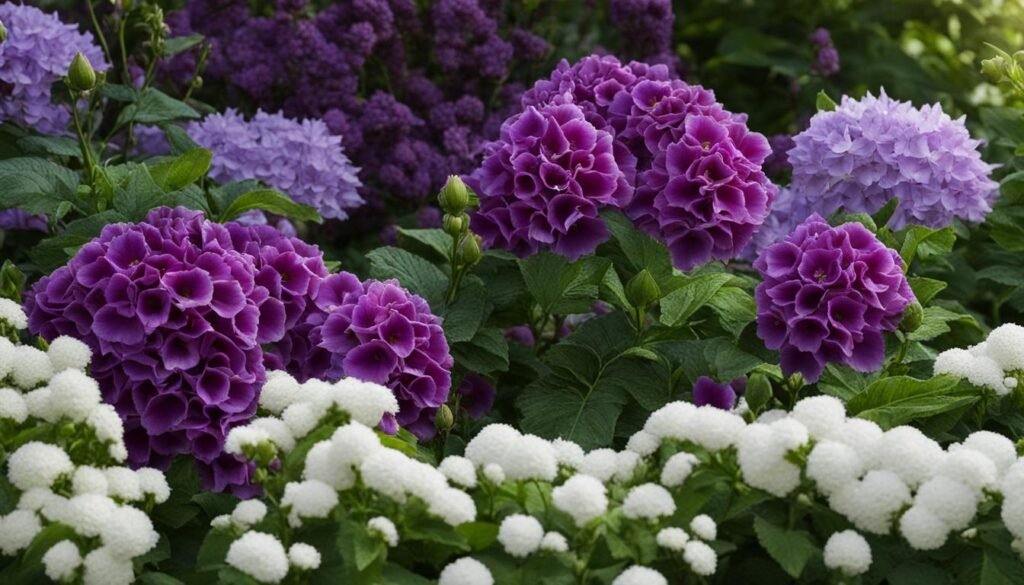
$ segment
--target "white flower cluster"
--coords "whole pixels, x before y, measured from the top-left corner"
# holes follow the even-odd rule
[[[1005,324],[993,330],[985,341],[966,349],[955,348],[944,351],[937,356],[933,366],[935,375],[950,374],[969,381],[973,385],[990,389],[1000,396],[1006,396],[1017,387],[1019,380],[1018,376],[1024,373],[1024,327],[1014,324]]]

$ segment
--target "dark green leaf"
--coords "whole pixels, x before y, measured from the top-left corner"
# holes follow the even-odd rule
[[[115,186],[113,201],[114,208],[130,221],[138,221],[144,218],[149,211],[171,202],[171,198],[165,192],[154,180],[146,164],[132,165],[126,180],[123,184]]]
[[[680,286],[666,296],[661,301],[661,323],[668,326],[678,326],[711,300],[720,289],[733,279],[732,275],[725,273],[712,273],[689,278]]]
[[[22,157],[8,159],[0,161],[0,185],[4,185],[0,192],[0,209],[17,208],[33,214],[53,214],[62,202],[67,201],[78,204],[74,191],[79,183],[79,177],[72,171],[43,158]]]
[[[17,145],[27,153],[71,157],[77,159],[81,158],[82,152],[78,141],[69,137],[55,136],[29,136],[19,140]]]
[[[453,238],[440,229],[408,229],[400,228],[397,233],[401,247],[419,255],[437,262],[449,262]]]
[[[496,542],[499,528],[497,524],[479,521],[475,522],[466,523],[456,527],[456,531],[464,537],[474,551],[484,549]]]
[[[148,572],[144,572],[138,576],[138,582],[143,585],[183,585],[185,584],[181,581],[164,573]]]
[[[195,148],[185,152],[171,160],[152,167],[151,174],[158,185],[165,191],[169,192],[179,190],[194,183],[204,176],[209,170],[212,158],[212,152],[203,148]]]
[[[483,374],[499,371],[503,372],[508,370],[509,364],[509,350],[508,343],[501,331],[497,329],[487,328],[478,331],[470,341],[452,344],[452,354],[458,364],[470,371]]]
[[[775,525],[757,515],[754,520],[754,529],[760,544],[777,563],[794,579],[798,579],[811,559],[820,554],[820,550],[813,540],[810,534],[802,530],[790,530]]]
[[[917,299],[922,305],[926,305],[940,292],[948,286],[944,281],[929,278],[913,276],[907,279]]]
[[[905,376],[897,376],[878,379],[848,402],[847,409],[850,414],[874,421],[884,428],[889,428],[907,423],[918,419],[927,418],[977,402],[980,398],[980,393],[953,376],[946,375],[924,380],[920,380]]]
[[[848,367],[835,364],[828,364],[825,369],[817,384],[819,390],[823,393],[847,402],[860,393],[868,386],[868,381],[864,374],[855,371]]]
[[[221,215],[219,221],[223,223],[235,219],[247,211],[259,209],[278,215],[302,221],[309,221],[321,223],[322,219],[315,209],[295,202],[282,193],[268,189],[261,189],[241,195],[228,206]]]
[[[956,239],[953,229],[949,226],[936,230],[921,226],[911,226],[907,231],[903,244],[900,250],[900,254],[904,261],[908,265],[917,257],[924,259],[934,256],[947,254],[951,251]]]
[[[756,319],[757,309],[755,301],[751,294],[741,288],[732,286],[724,286],[709,300],[708,304],[717,315],[723,328],[737,338],[747,326]]]
[[[921,325],[915,330],[908,334],[908,339],[914,341],[924,341],[929,340],[944,334],[950,331],[949,322],[961,321],[974,322],[973,316],[957,313],[941,307],[933,306],[924,309],[924,316]]]
[[[374,278],[383,280],[396,279],[408,290],[423,297],[434,311],[440,311],[443,306],[448,287],[448,276],[428,261],[407,251],[393,247],[384,247],[373,250],[365,255],[371,263],[370,275]]]
[[[124,109],[118,121],[118,125],[124,125],[131,122],[143,124],[157,124],[177,120],[187,120],[198,119],[201,115],[185,103],[175,99],[152,87],[142,91],[135,103]]]
[[[198,147],[198,144],[193,141],[184,128],[176,124],[162,124],[161,128],[171,148],[173,154],[178,155],[183,154]],[[255,184],[251,189],[247,189],[247,191],[257,188]]]
[[[665,280],[671,277],[673,272],[670,256],[665,246],[637,228],[625,217],[620,212],[602,214],[612,235],[622,252],[625,261],[622,267],[619,262],[622,278],[631,277],[641,270],[646,269],[654,276],[660,286],[665,290]]]
[[[571,264],[563,257],[547,252],[543,252],[519,261],[522,275],[527,288],[545,314],[568,314],[588,311],[599,295],[599,284],[611,263],[607,259],[592,257],[587,257]]]
[[[42,269],[47,272],[65,263],[70,254],[99,234],[103,227],[112,223],[126,222],[127,218],[115,209],[107,211],[80,219],[68,224],[64,232],[60,235],[44,240],[35,246],[29,253],[30,258]]]
[[[444,314],[443,325],[446,337],[450,343],[470,341],[479,329],[485,316],[486,302],[486,291],[483,285],[472,280],[460,289],[453,303],[448,306]]]
[[[203,35],[197,33],[189,35],[171,38],[166,40],[164,46],[164,52],[166,56],[172,56],[190,49],[200,44],[204,39]]]

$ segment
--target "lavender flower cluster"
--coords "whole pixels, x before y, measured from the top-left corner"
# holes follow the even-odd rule
[[[270,16],[252,14],[246,0],[191,0],[184,10],[168,17],[173,35],[201,32],[214,42],[205,79],[227,86],[229,100],[298,118],[322,118],[332,133],[343,136],[346,152],[363,167],[360,194],[369,202],[366,211],[371,214],[383,207],[382,194],[419,201],[440,188],[448,174],[469,172],[477,162],[486,137],[496,136],[501,121],[511,113],[506,105],[516,105],[522,86],[504,82],[515,65],[543,60],[549,52],[547,42],[523,29],[511,28],[505,21],[501,3],[475,0],[440,0],[422,9],[412,0],[341,0],[310,16],[304,1],[280,3]],[[186,56],[173,61],[164,73],[182,83],[188,82],[194,67],[194,57]],[[427,68],[439,68],[441,74],[427,78]]]
[[[259,111],[249,122],[233,108],[224,113],[207,116],[204,120],[190,124],[188,134],[195,142],[214,153],[209,176],[220,183],[256,179],[287,194],[296,201],[315,208],[324,218],[347,219],[350,210],[362,206],[363,200],[357,191],[361,184],[355,168],[343,150],[341,137],[331,135],[323,122],[318,120],[293,121],[280,114],[269,114]]]
[[[903,311],[915,298],[902,269],[904,263],[897,252],[884,246],[874,235],[859,223],[849,223],[832,229],[818,214],[812,214],[785,239],[767,248],[753,264],[764,279],[754,292],[758,308],[757,332],[768,348],[780,350],[780,365],[785,374],[801,373],[808,382],[817,381],[827,363],[846,364],[858,371],[867,372],[878,370],[884,359],[885,347],[883,333],[894,330],[902,319]]]
[[[832,41],[830,32],[824,28],[817,28],[810,36],[810,40],[815,49],[815,60],[811,67],[811,72],[824,77],[829,77],[839,72],[840,66],[839,53]]]
[[[519,254],[531,253],[541,246],[550,246],[558,253],[574,258],[589,252],[607,238],[606,228],[596,212],[603,207],[621,208],[641,228],[667,244],[677,267],[686,270],[714,258],[726,260],[738,255],[768,213],[777,191],[760,168],[771,150],[764,136],[748,131],[745,116],[728,112],[716,101],[713,92],[671,78],[668,67],[634,62],[624,65],[612,57],[589,56],[571,66],[563,60],[547,80],[540,80],[521,99],[526,112],[507,121],[499,140],[489,145],[483,165],[470,179],[481,197],[481,208],[474,218],[474,229],[480,230],[487,244],[505,247]],[[567,112],[570,105],[594,129],[562,144],[560,149],[551,149],[539,133],[544,112]],[[554,166],[561,166],[558,177],[572,175],[572,167],[601,170],[601,174],[589,174],[585,183],[571,183],[552,175]],[[602,148],[600,158],[593,150],[606,133],[614,139],[609,154]],[[572,225],[574,233],[568,247],[557,234],[568,234]],[[615,178],[618,174],[625,179],[625,187]]]
[[[8,31],[8,37],[0,46],[0,122],[13,122],[46,134],[66,134],[70,118],[70,111],[66,105],[53,102],[52,85],[65,75],[76,53],[81,52],[90,62],[96,71],[103,71],[109,68],[102,51],[94,42],[90,32],[80,32],[76,25],[62,23],[57,13],[46,13],[32,6],[6,2],[0,4],[0,20]]]

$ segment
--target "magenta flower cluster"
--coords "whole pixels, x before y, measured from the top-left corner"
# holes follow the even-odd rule
[[[979,141],[971,139],[962,118],[953,121],[937,104],[916,109],[911,103],[892,100],[883,90],[878,98],[869,94],[860,100],[844,97],[835,111],[821,112],[812,117],[809,128],[794,137],[795,145],[787,154],[793,169],[792,187],[811,210],[826,216],[841,208],[849,212],[875,213],[894,197],[900,202],[889,223],[890,228],[899,229],[911,223],[940,229],[956,218],[972,222],[983,221],[997,195],[999,185],[989,178],[993,167],[980,159]]]
[[[801,373],[808,382],[817,381],[827,363],[845,364],[858,371],[869,372],[879,369],[884,361],[885,346],[883,333],[894,330],[900,322],[904,310],[915,298],[902,269],[904,264],[897,252],[884,246],[872,233],[859,223],[849,223],[834,228],[814,213],[785,239],[767,248],[753,264],[764,280],[754,291],[758,309],[757,332],[768,348],[780,351],[780,365],[785,374]]]
[[[56,13],[46,13],[36,7],[5,1],[0,6],[0,18],[8,32],[8,37],[0,46],[0,83],[3,87],[0,97],[0,122],[13,122],[46,134],[67,134],[71,110],[65,105],[54,101],[52,86],[65,75],[76,53],[81,51],[98,72],[109,68],[99,47],[95,44],[92,34],[80,32],[76,25],[62,23]]]
[[[426,301],[402,288],[395,280],[362,282],[353,274],[342,272],[330,276],[322,281],[302,319],[267,355],[268,365],[276,369],[285,369],[300,379],[354,377],[388,386],[394,392],[400,407],[397,416],[388,414],[381,424],[383,430],[394,433],[399,424],[424,440],[435,435],[434,418],[437,408],[446,402],[451,386],[451,369],[454,364],[439,318],[432,314]]]
[[[141,224],[108,224],[98,238],[84,245],[68,265],[39,280],[25,300],[31,331],[49,340],[68,334],[89,343],[95,354],[91,373],[99,381],[105,400],[115,406],[124,421],[130,462],[134,465],[167,466],[175,455],[190,452],[199,460],[201,472],[215,489],[246,483],[247,467],[223,453],[224,438],[231,427],[246,422],[256,411],[258,392],[265,378],[261,345],[276,342],[305,311],[306,299],[327,272],[317,248],[279,235],[273,228],[215,224],[192,210],[164,208],[151,212]]]
[[[481,235],[486,245],[507,249],[522,256],[533,254],[543,245],[572,260],[591,252],[610,236],[598,213],[602,207],[622,208],[630,199],[633,191],[615,160],[612,134],[596,128],[586,119],[583,111],[573,104],[529,107],[522,113],[509,119],[502,127],[500,140],[491,144],[480,170],[472,179],[480,198],[480,208],[473,218],[473,229]]]
[[[584,185],[572,199],[558,199],[562,205],[543,222],[538,214],[525,211],[544,207],[535,200],[533,166],[520,163],[517,137],[505,130],[500,140],[488,147],[491,154],[473,178],[482,191],[481,208],[473,225],[484,233],[486,242],[524,255],[544,246],[573,259],[592,251],[608,234],[596,211],[604,207],[621,208],[639,227],[667,244],[676,266],[686,271],[713,258],[728,260],[743,250],[768,213],[777,192],[760,167],[771,150],[764,136],[748,131],[745,116],[727,112],[710,91],[671,78],[667,67],[633,62],[624,66],[613,57],[590,56],[573,65],[562,61],[548,79],[538,81],[521,99],[528,112],[511,119],[506,126],[515,125],[532,111],[554,106],[574,105],[597,131],[612,136],[611,155],[627,184],[609,197],[609,181]],[[576,218],[581,225],[568,246],[559,235],[566,233],[564,218]],[[590,165],[591,153],[569,142],[570,158]],[[553,182],[543,200],[551,201],[567,187]]]
[[[260,111],[248,121],[233,108],[221,114],[214,114],[189,125],[188,132],[194,142],[214,152],[209,176],[220,183],[256,179],[287,194],[297,202],[313,207],[326,219],[347,219],[349,211],[362,205],[364,200],[358,193],[361,183],[357,175],[358,171],[345,154],[341,136],[331,135],[326,125],[320,120],[293,121],[280,114],[270,114]]]

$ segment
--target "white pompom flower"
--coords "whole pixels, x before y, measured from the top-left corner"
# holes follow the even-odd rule
[[[72,476],[72,491],[74,495],[88,494],[107,495],[109,490],[109,486],[106,474],[101,469],[91,466],[79,466],[74,472]]]
[[[29,410],[27,405],[21,394],[15,390],[10,388],[0,388],[0,419],[6,419],[11,420],[17,424],[21,424],[28,418]],[[0,378],[4,377],[0,374]]]
[[[555,507],[571,516],[577,525],[581,527],[593,519],[602,515],[607,511],[608,503],[606,488],[604,484],[591,476],[580,474],[570,478],[563,484],[552,489],[552,502]]]
[[[84,570],[83,575],[83,585],[129,585],[135,581],[134,569],[131,561],[114,555],[105,545],[88,552],[83,561]]]
[[[142,492],[147,496],[152,497],[154,502],[158,504],[164,503],[169,499],[171,492],[170,488],[164,473],[156,469],[148,467],[144,467],[135,470]]]
[[[261,522],[266,516],[268,511],[267,507],[262,501],[255,499],[250,499],[239,502],[229,516],[230,522],[241,528],[247,529]]]
[[[55,582],[70,581],[75,575],[83,560],[78,546],[70,540],[63,540],[49,548],[43,556],[42,561],[46,576]]]
[[[531,516],[520,514],[515,514],[504,518],[499,528],[497,539],[507,553],[515,558],[524,558],[534,553],[539,549],[545,533],[543,527],[537,519]]]
[[[301,399],[300,385],[292,376],[282,370],[275,370],[266,373],[266,381],[261,390],[259,398],[259,407],[274,414],[280,414],[289,406]]]
[[[558,532],[551,531],[545,534],[541,542],[540,547],[541,550],[555,553],[563,553],[569,551],[569,544],[565,536]]]
[[[617,451],[607,448],[592,450],[586,454],[578,470],[581,473],[595,478],[603,482],[609,481],[616,474],[618,459]]]
[[[864,471],[863,465],[856,451],[845,444],[829,440],[825,440],[816,444],[808,456],[806,467],[806,476],[814,481],[820,492],[826,495],[830,494],[846,485],[858,480]]]
[[[656,570],[641,566],[634,565],[621,573],[612,581],[612,585],[668,585],[668,582],[663,575]]]
[[[0,516],[0,552],[11,557],[21,550],[25,549],[42,529],[42,525],[36,513],[28,510],[15,510],[4,516]]]
[[[852,530],[846,530],[831,535],[826,544],[823,552],[825,565],[830,569],[837,570],[850,577],[860,575],[868,571],[872,562],[871,548],[862,535]]]
[[[281,452],[288,453],[295,445],[296,441],[287,424],[281,419],[274,417],[262,417],[251,420],[247,426],[266,432],[270,439],[278,448]]]
[[[822,395],[802,399],[794,406],[791,417],[800,422],[806,427],[811,437],[818,439],[830,438],[837,430],[841,429],[846,420],[846,410],[842,402],[831,396]]]
[[[909,544],[916,550],[926,551],[938,549],[946,542],[950,529],[948,525],[932,512],[924,507],[915,505],[906,511],[900,519],[899,525],[900,533]]]
[[[225,441],[224,448],[225,452],[239,456],[243,456],[246,450],[253,449],[264,443],[272,443],[270,434],[265,430],[245,425],[233,428],[229,432]]]
[[[717,537],[717,525],[711,517],[705,514],[700,514],[692,519],[690,525],[690,530],[696,537],[706,541],[714,541]]]
[[[622,510],[625,517],[635,519],[641,518],[654,521],[663,516],[670,516],[675,513],[676,506],[671,494],[663,486],[652,483],[647,483],[635,487],[630,490],[622,504]]]
[[[83,341],[67,336],[60,336],[50,342],[47,352],[54,371],[59,372],[68,369],[83,371],[87,368],[91,361],[92,351]]]
[[[300,570],[305,571],[311,571],[319,568],[321,561],[321,554],[312,546],[305,543],[293,543],[288,551],[288,559],[290,564]]]
[[[585,456],[583,449],[575,442],[559,438],[551,442],[558,464],[577,471],[582,464]]]
[[[293,527],[298,527],[302,525],[302,519],[307,518],[321,519],[326,518],[338,503],[338,494],[331,486],[316,480],[307,480],[302,482],[292,482],[286,485],[284,494],[281,500],[281,506],[288,509],[288,522]]]
[[[14,301],[6,298],[0,298],[0,320],[6,321],[7,324],[14,329],[23,330],[28,327],[28,322],[26,314],[20,305]]]
[[[98,383],[79,370],[67,369],[55,375],[49,382],[50,396],[53,411],[57,416],[61,416],[76,422],[85,421],[92,412],[101,402],[101,395]]]
[[[379,516],[370,519],[367,523],[367,527],[370,533],[379,536],[388,546],[393,548],[399,544],[399,536],[398,531],[394,523],[389,519],[383,516]]]
[[[680,452],[675,454],[666,461],[661,471],[660,480],[661,484],[669,488],[682,486],[693,471],[695,466],[699,463],[699,459],[693,454],[686,452]]]
[[[463,487],[470,488],[476,487],[477,481],[476,469],[472,461],[464,457],[452,455],[443,459],[438,467],[448,480]]]
[[[717,556],[714,550],[710,546],[703,542],[696,540],[691,540],[685,545],[683,557],[686,562],[694,573],[701,576],[709,576],[714,574],[717,568]]]
[[[487,567],[475,559],[468,557],[464,557],[449,564],[442,570],[438,580],[438,585],[494,585],[494,579]]]
[[[159,539],[159,535],[153,528],[152,522],[146,514],[139,509],[129,506],[119,506],[108,519],[101,529],[100,536],[105,547],[109,549],[112,555],[119,558],[128,559],[143,555],[155,546]]]
[[[960,482],[945,476],[937,476],[923,483],[915,494],[914,505],[925,508],[945,523],[952,530],[961,530],[967,528],[976,513],[979,501],[980,493],[974,490]]]
[[[275,536],[266,533],[251,531],[246,533],[230,545],[226,558],[227,564],[257,580],[266,583],[279,583],[287,576],[289,569],[289,559],[283,545]]]
[[[686,544],[690,539],[688,534],[682,528],[674,527],[668,527],[660,530],[656,536],[656,541],[659,546],[666,549],[674,551],[680,551],[684,550]]]
[[[108,485],[108,494],[113,498],[126,502],[140,501],[144,499],[144,495],[138,475],[131,469],[124,467],[111,467],[104,470]]]
[[[15,347],[14,360],[12,366],[11,376],[15,384],[24,390],[30,390],[49,380],[53,375],[53,368],[48,355],[44,352],[34,347],[20,345]]]
[[[19,448],[7,459],[8,473],[8,478],[13,485],[23,491],[35,488],[49,488],[60,476],[69,474],[74,471],[74,465],[66,452],[57,446],[32,440]]]

